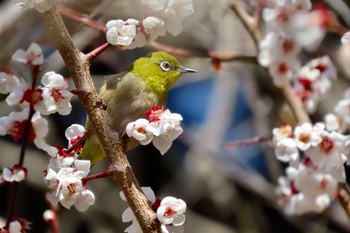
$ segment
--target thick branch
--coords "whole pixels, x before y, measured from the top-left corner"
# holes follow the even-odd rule
[[[111,128],[106,114],[101,105],[101,101],[94,87],[90,74],[88,57],[76,48],[56,8],[54,8],[43,14],[45,22],[47,26],[48,32],[53,44],[59,51],[74,81],[76,88],[80,91],[79,98],[86,110],[95,133],[99,139],[109,160],[111,168],[116,172],[113,178],[115,182],[119,184],[125,195],[129,205],[133,211],[144,233],[145,232],[161,232],[159,223],[156,219],[156,215],[149,206],[146,198],[143,194],[125,154],[123,143],[120,139],[116,140],[113,136],[115,134]]]

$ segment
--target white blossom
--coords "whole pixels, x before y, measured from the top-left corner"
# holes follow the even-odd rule
[[[65,137],[67,138],[69,145],[68,143],[68,147],[71,147],[73,145],[80,139],[84,136],[85,132],[85,127],[81,125],[77,124],[73,124],[67,128],[65,132]]]
[[[142,25],[144,29],[145,32],[150,36],[150,40],[154,40],[159,36],[164,36],[166,33],[164,21],[156,17],[149,16],[142,21]]]
[[[52,0],[12,0],[15,4],[21,7],[26,8],[35,8],[38,12],[43,13],[46,11],[50,10],[53,6],[54,5],[54,1]]]
[[[9,233],[22,233],[23,231],[21,223],[19,221],[15,220],[16,221],[11,221],[9,225]]]
[[[139,141],[141,145],[145,145],[149,144],[152,140],[154,136],[152,131],[152,127],[147,119],[139,119],[134,122],[129,123],[126,127],[126,132],[129,137],[132,137]]]
[[[42,78],[41,82],[44,86],[42,95],[43,99],[44,105],[40,105],[39,111],[43,114],[48,115],[46,114],[51,114],[57,112],[62,115],[68,115],[71,111],[72,107],[70,101],[73,95],[68,89],[68,83],[61,75],[51,71],[44,74]]]
[[[341,43],[345,46],[349,45],[350,43],[350,32],[346,32],[341,38]]]
[[[169,149],[171,147],[172,143],[183,131],[182,127],[179,125],[182,120],[182,116],[176,113],[172,113],[168,110],[164,110],[158,106],[154,106],[154,107],[146,112],[148,120],[142,118],[128,124],[126,128],[126,132],[129,137],[132,137],[139,141],[141,145],[146,145],[153,141],[153,145],[159,150],[162,155],[166,153]]]
[[[63,167],[57,172],[51,169],[48,169],[45,180],[52,192],[49,196],[51,202],[55,205],[57,205],[59,201],[63,207],[69,209],[73,204],[77,210],[82,211],[86,211],[90,205],[94,204],[95,199],[94,194],[83,185],[82,179],[89,173],[91,164],[89,160],[74,160],[74,167]]]
[[[25,51],[22,49],[18,49],[12,56],[12,60],[22,63],[32,65],[39,65],[43,64],[44,60],[41,47],[36,43],[32,43],[26,51]]]
[[[157,217],[163,225],[168,225],[170,224],[174,226],[179,226],[183,225],[185,221],[185,217],[184,213],[186,212],[186,204],[183,200],[172,197],[165,197],[161,202],[159,207],[157,210]]]
[[[114,20],[108,21],[106,25],[107,31],[106,37],[108,42],[113,45],[125,46],[129,46],[137,36],[137,27],[136,27],[139,23],[139,21],[132,19],[128,19],[125,23],[123,20],[119,19],[118,20]]]
[[[290,125],[286,125],[278,128],[274,128],[272,132],[273,134],[273,141],[275,144],[279,141],[285,138],[290,138],[292,136],[293,132],[293,130],[291,126]]]
[[[20,112],[12,112],[7,116],[0,117],[0,135],[5,135],[7,134],[13,137],[14,140],[16,141],[20,140],[23,136],[29,114],[29,108],[25,108]],[[38,148],[43,150],[47,152],[55,152],[55,148],[47,144],[44,139],[48,133],[48,123],[46,119],[41,117],[41,115],[39,112],[35,112],[31,120],[29,130],[26,136],[29,140],[33,141]]]
[[[325,115],[324,120],[326,128],[329,131],[336,131],[340,129],[340,123],[339,119],[336,115],[332,113],[329,113]]]
[[[2,175],[4,180],[8,182],[20,182],[24,180],[26,178],[27,174],[27,169],[19,166],[20,165],[15,165],[11,168],[4,167]]]
[[[309,123],[305,123],[300,126],[297,126],[294,131],[294,137],[297,144],[297,147],[301,150],[305,150],[309,148],[311,147],[309,146],[317,146],[322,140],[322,139],[318,132],[316,132],[312,125]]]
[[[295,163],[299,162],[299,151],[297,147],[296,142],[291,138],[285,138],[280,140],[276,143],[275,150],[275,154],[278,160],[279,160],[283,162],[291,162],[295,164]]]
[[[314,168],[308,168],[301,164],[298,168],[289,167],[286,172],[288,177],[281,177],[278,181],[279,185],[277,189],[277,194],[280,196],[279,203],[287,214],[294,215],[298,215],[312,212],[319,213],[321,212],[330,205],[331,201],[335,199],[337,191],[337,181],[330,176],[315,171]]]
[[[193,8],[192,0],[175,0],[177,1],[172,0],[168,1],[162,0],[150,0],[152,1],[145,0],[141,0],[141,3],[149,7],[154,10],[156,15],[165,22],[165,26],[166,30],[174,36],[178,35],[182,30],[182,23],[185,18],[194,13]]]
[[[6,94],[11,93],[14,87],[20,83],[19,79],[14,75],[13,74],[13,73],[8,71],[4,71],[0,70],[0,93],[2,94]]]

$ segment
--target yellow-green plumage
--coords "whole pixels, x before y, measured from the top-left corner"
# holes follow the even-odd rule
[[[113,129],[119,132],[125,130],[127,124],[140,118],[144,118],[146,111],[156,105],[164,106],[166,102],[167,96],[169,90],[180,76],[185,72],[194,72],[194,70],[182,67],[176,58],[164,52],[154,52],[145,57],[140,58],[130,65],[127,71],[115,75],[101,87],[99,95],[105,103],[107,107],[107,113]],[[82,153],[78,156],[82,159],[86,159],[90,160],[92,165],[96,163],[105,157],[104,152],[96,136],[92,134],[87,137]],[[128,143],[128,148],[138,145],[135,143]],[[91,129],[88,119],[86,125],[87,130]]]

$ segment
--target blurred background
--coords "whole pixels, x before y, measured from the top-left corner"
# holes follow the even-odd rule
[[[184,132],[166,155],[162,156],[152,145],[139,147],[127,153],[141,186],[150,186],[158,197],[172,196],[183,199],[188,205],[185,227],[186,232],[202,233],[315,232],[350,232],[350,224],[339,204],[335,203],[321,215],[285,216],[277,203],[275,188],[278,178],[284,173],[284,166],[274,158],[272,146],[267,142],[244,147],[232,148],[225,145],[230,142],[259,136],[263,137],[270,136],[272,128],[288,123],[294,123],[290,113],[284,104],[283,99],[264,70],[253,64],[236,61],[222,63],[220,70],[213,68],[210,58],[178,57],[184,66],[196,69],[199,73],[184,75],[170,92],[167,106],[171,111],[182,115]],[[194,14],[184,19],[182,34],[176,37],[169,35],[156,39],[159,43],[195,51],[210,51],[256,56],[256,49],[252,40],[229,6],[230,0],[193,0]],[[53,70],[69,78],[62,59],[52,46],[47,43],[46,29],[40,14],[33,10],[23,10],[9,1],[0,1],[0,68],[8,66],[14,69],[18,77],[30,78],[29,72],[25,67],[12,63],[9,59],[17,48],[26,48],[34,41],[43,46],[45,59],[44,72]],[[96,233],[123,232],[130,223],[122,223],[121,215],[127,206],[119,197],[120,189],[110,179],[90,181],[87,186],[96,194],[96,203],[85,212],[81,213],[74,209],[59,208],[60,233]],[[48,206],[43,197],[48,190],[43,181],[43,172],[47,167],[49,156],[30,145],[24,162],[29,172],[28,180],[21,184],[17,207],[18,215],[32,222],[32,232],[51,232],[41,216]],[[349,72],[347,67],[350,52],[340,47],[340,37],[329,32],[318,50],[312,53],[301,53],[302,61],[328,53],[338,68],[338,79],[329,94],[318,107],[318,111],[311,116],[314,121],[321,120],[326,112],[330,112],[349,84]],[[112,19],[142,18],[146,16],[138,0],[80,0],[62,2],[68,7],[103,24]],[[105,81],[103,76],[120,72],[136,59],[154,50],[150,45],[140,49],[121,51],[113,46],[92,61],[91,69],[97,89]],[[47,140],[50,144],[66,146],[65,129],[73,123],[85,124],[86,114],[78,100],[74,98],[72,113],[68,116],[52,115],[46,118],[50,121],[50,132]],[[105,35],[70,19],[63,18],[76,44],[85,53],[105,43]],[[20,146],[8,137],[0,137],[0,168],[9,167],[18,161]],[[349,1],[343,0],[313,1],[313,4],[323,3],[335,13],[340,23],[350,27]],[[0,190],[0,216],[6,220],[10,192],[9,185],[1,185]],[[2,101],[0,105],[0,116],[6,115],[13,110]],[[91,173],[105,170],[108,166],[106,160],[94,167]],[[243,1],[247,4],[249,12],[253,12],[255,1]],[[0,96],[3,101],[6,96]]]

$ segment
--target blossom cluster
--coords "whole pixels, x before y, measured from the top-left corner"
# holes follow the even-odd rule
[[[154,40],[159,36],[164,36],[167,31],[174,36],[178,35],[182,30],[182,23],[185,18],[193,13],[193,7],[192,0],[165,1],[163,0],[141,0],[141,2],[150,15],[141,20],[129,19],[125,21],[120,19],[108,21],[106,25],[107,32],[106,35],[107,41],[111,44],[120,46],[128,49],[132,49],[137,47],[141,47],[145,44],[147,39]]]
[[[186,204],[183,200],[168,196],[162,199],[156,199],[155,195],[153,191],[150,187],[142,187],[141,189],[145,195],[151,208],[156,212],[157,218],[161,224],[161,229],[163,233],[180,233],[184,232],[183,223],[184,225],[185,220]],[[140,226],[135,216],[130,207],[123,212],[122,217],[122,222],[128,222],[132,221],[132,225],[131,225],[124,231],[130,233],[142,233]],[[123,199],[122,200],[126,201],[126,197],[122,191],[119,196]]]
[[[349,153],[350,137],[337,132],[327,130],[323,123],[317,123],[313,125],[309,123],[305,123],[293,129],[289,125],[273,129],[273,140],[275,147],[275,156],[281,161],[290,163],[286,170],[287,177],[281,177],[278,182],[279,184],[277,191],[280,198],[279,203],[284,209],[287,214],[302,214],[310,212],[320,213],[330,205],[331,201],[337,197],[338,189],[338,182],[345,182],[345,176],[344,163],[348,161]]]
[[[258,59],[260,65],[267,67],[275,85],[280,88],[291,82],[295,85],[296,92],[302,100],[307,110],[311,113],[315,111],[320,96],[324,95],[331,85],[331,81],[336,78],[336,71],[334,66],[327,56],[315,59],[311,61],[302,67],[298,57],[299,52],[303,49],[310,51],[315,50],[320,44],[325,34],[326,28],[332,24],[332,15],[324,8],[319,8],[311,11],[311,4],[310,0],[274,0],[270,6],[263,9],[262,15],[266,25],[266,35],[260,43]]]
[[[52,192],[48,194],[48,198],[53,205],[57,205],[59,201],[63,207],[69,209],[73,204],[78,211],[86,211],[90,205],[94,204],[95,200],[94,194],[86,186],[83,179],[89,174],[91,164],[89,160],[79,160],[78,155],[82,148],[78,143],[85,133],[85,129],[82,125],[74,124],[66,129],[65,135],[68,140],[68,148],[59,148],[56,154],[51,157],[47,170],[45,170],[45,176],[44,180]]]
[[[182,127],[179,125],[182,120],[182,116],[178,114],[169,112],[171,110],[165,110],[159,106],[155,106],[146,112],[147,119],[141,118],[133,122],[130,122],[126,127],[126,132],[128,136],[133,138],[137,140],[142,145],[147,145],[153,141],[153,145],[159,150],[162,155],[166,153],[170,148],[173,142],[183,131]]]
[[[29,85],[25,80],[14,75],[12,71],[8,69],[4,69],[0,71],[0,94],[7,94],[6,103],[11,106],[16,106],[20,105],[23,109],[17,112],[12,112],[7,116],[0,117],[0,135],[10,135],[16,141],[21,140],[24,135],[35,144],[40,149],[44,150],[52,157],[45,173],[45,180],[52,192],[49,196],[53,204],[61,203],[64,207],[69,208],[74,204],[77,209],[84,212],[95,200],[93,193],[87,189],[83,183],[82,179],[87,176],[90,169],[90,161],[80,160],[76,159],[81,149],[81,146],[73,146],[83,135],[85,131],[84,127],[79,125],[73,125],[66,130],[66,136],[69,141],[69,149],[67,149],[51,146],[45,142],[45,138],[48,133],[48,121],[41,116],[56,113],[66,115],[70,113],[71,109],[70,101],[73,95],[68,89],[68,83],[62,76],[54,72],[48,72],[43,75],[41,79],[42,86]],[[44,62],[41,47],[37,44],[33,43],[26,51],[22,50],[18,50],[12,55],[12,60],[28,65],[33,70]],[[2,179],[8,182],[19,182],[26,178],[27,174],[27,169],[16,163],[12,168],[3,168]],[[32,82],[36,82],[34,76]]]
[[[16,106],[20,105],[23,109],[17,112],[12,112],[7,116],[0,117],[0,135],[8,135],[12,136],[14,140],[19,141],[23,136],[26,129],[30,140],[39,148],[51,154],[55,153],[56,149],[46,143],[44,139],[48,133],[48,121],[41,116],[56,113],[56,112],[62,115],[66,115],[70,113],[71,109],[70,101],[73,95],[68,89],[67,81],[60,75],[54,72],[48,72],[43,75],[41,80],[42,86],[35,87],[27,83],[24,79],[16,77],[12,71],[8,69],[2,69],[0,72],[0,94],[8,94],[5,100],[9,106]],[[31,67],[40,65],[44,62],[41,48],[37,43],[32,43],[26,51],[22,50],[16,51],[12,57],[13,60],[27,65]],[[31,118],[30,127],[26,128],[27,122],[31,111],[34,111]]]

